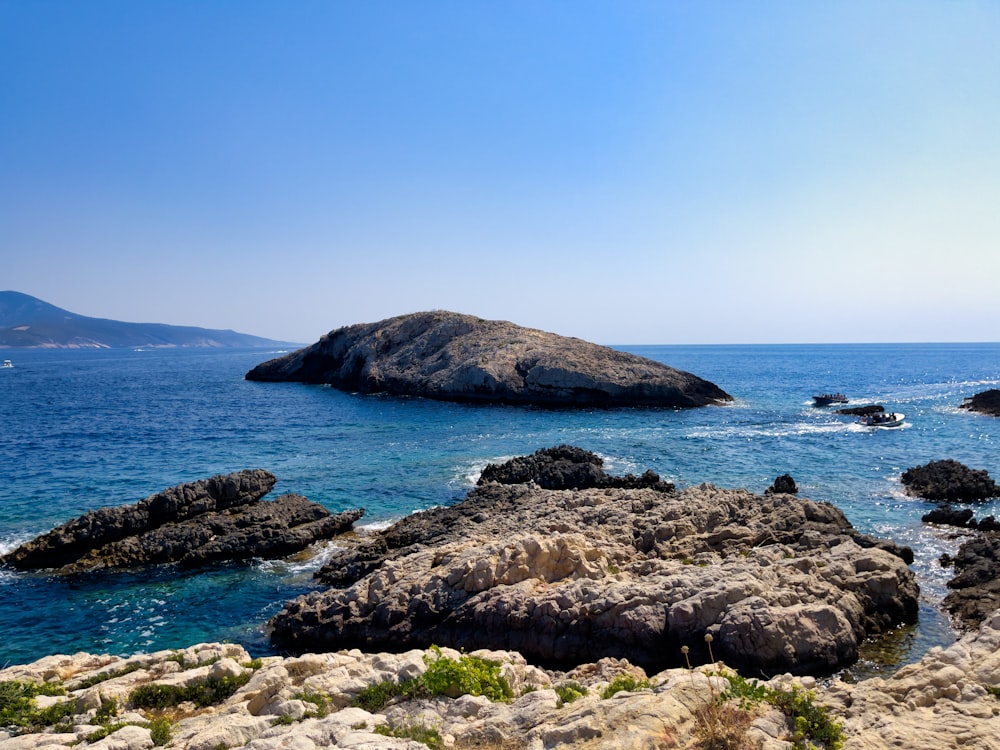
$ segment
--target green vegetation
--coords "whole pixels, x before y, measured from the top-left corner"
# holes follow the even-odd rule
[[[425,744],[432,750],[441,750],[445,745],[442,737],[437,729],[414,724],[407,724],[398,726],[382,725],[375,727],[374,732],[380,735],[389,737],[409,739]]]
[[[13,727],[29,732],[58,724],[73,714],[73,701],[64,701],[43,709],[39,708],[35,699],[39,695],[65,695],[65,690],[61,685],[57,686],[31,682],[5,681],[0,683],[0,726]]]
[[[129,674],[140,669],[142,665],[134,663],[114,670],[110,670],[103,673],[93,674],[86,678],[76,685],[75,689],[85,689],[109,680]]]
[[[495,702],[509,702],[513,697],[513,692],[508,682],[501,674],[501,665],[496,662],[463,654],[457,659],[443,656],[440,646],[430,646],[431,654],[423,656],[428,669],[420,677],[400,683],[385,681],[371,685],[359,692],[351,704],[373,713],[378,712],[396,697],[411,698],[437,696],[457,697],[466,694],[476,696],[483,695]]]
[[[644,689],[650,689],[652,686],[648,679],[637,680],[633,675],[620,675],[612,680],[612,681],[601,693],[601,697],[605,699],[609,698],[621,691],[633,692]]]
[[[293,696],[293,697],[304,702],[312,704],[316,706],[315,710],[307,712],[304,718],[323,718],[329,713],[331,702],[327,695],[319,691],[309,688],[305,688]]]
[[[221,660],[220,656],[213,657],[203,662],[196,662],[198,661],[189,662],[185,654],[179,652],[165,658],[166,661],[173,661],[179,664],[182,671],[193,669],[204,666],[209,666]]]
[[[179,686],[150,683],[137,687],[129,696],[130,702],[136,707],[150,709],[161,709],[171,707],[189,701],[202,708],[219,703],[231,696],[250,680],[250,672],[245,672],[235,677],[209,678],[196,682],[188,686]]]
[[[457,660],[442,656],[441,649],[433,645],[430,650],[434,653],[434,658],[425,655],[424,660],[428,667],[421,679],[428,692],[432,695],[444,695],[455,697],[465,694],[476,696],[483,695],[495,702],[509,702],[514,695],[506,679],[502,677],[500,663],[462,654]]]
[[[992,695],[1000,701],[1000,687],[986,686],[987,692]]]
[[[744,747],[745,736],[755,710],[762,704],[768,704],[780,710],[790,719],[792,726],[791,744],[795,750],[810,750],[814,748],[837,750],[843,746],[844,738],[841,724],[830,717],[826,708],[814,703],[814,693],[793,686],[791,690],[774,689],[756,681],[752,681],[734,673],[724,673],[729,686],[720,694],[713,694],[713,700],[696,714],[703,747],[713,750],[726,750]]]
[[[570,703],[588,694],[587,688],[574,681],[568,681],[555,686],[554,689],[563,705]]]

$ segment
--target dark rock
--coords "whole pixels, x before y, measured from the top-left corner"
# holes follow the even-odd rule
[[[902,473],[901,480],[908,495],[936,501],[957,502],[972,502],[1000,496],[1000,487],[989,476],[988,472],[969,468],[954,460],[948,459],[931,462],[923,466],[912,468]]]
[[[249,470],[176,486],[131,505],[93,510],[14,550],[0,561],[17,569],[54,569],[63,573],[138,567],[151,564],[176,563],[192,567],[218,561],[284,556],[299,551],[314,542],[346,531],[365,511],[350,511],[333,516],[322,506],[297,495],[284,495],[271,502],[259,502],[277,482],[273,474],[262,470]]]
[[[980,531],[987,532],[995,532],[1000,531],[1000,522],[997,521],[994,516],[990,515],[990,516],[985,517],[979,521],[977,527]]]
[[[777,477],[772,485],[765,490],[765,495],[778,494],[797,494],[798,490],[797,486],[793,478],[788,474],[784,474]]]
[[[259,365],[245,375],[249,381],[288,381],[330,385],[349,391],[416,396],[463,402],[496,402],[550,406],[627,406],[692,407],[729,402],[733,398],[715,385],[696,376],[641,357],[575,339],[526,328],[503,321],[490,321],[455,313],[440,311],[410,314],[371,324],[360,324],[333,330],[314,345]]]
[[[996,389],[991,389],[965,399],[959,408],[962,408],[993,416],[1000,416],[1000,390]]]
[[[783,494],[767,496],[703,485],[680,491],[593,486],[585,489],[543,489],[536,480],[548,466],[572,455],[593,466],[587,454],[559,448],[510,463],[503,474],[517,483],[483,482],[459,504],[406,516],[387,530],[350,540],[319,576],[336,587],[291,601],[270,623],[273,644],[292,653],[353,647],[396,650],[436,644],[468,649],[485,648],[517,649],[530,659],[567,665],[616,656],[650,668],[681,664],[680,645],[689,645],[692,659],[705,660],[703,635],[714,634],[716,655],[730,665],[765,671],[828,671],[856,659],[858,641],[917,618],[917,586],[901,555],[909,550],[859,534],[836,507]]]
[[[943,504],[922,516],[923,522],[954,526],[962,528],[976,528],[977,524],[973,517],[975,513],[970,509],[956,509],[948,504]]]
[[[884,413],[885,410],[883,406],[879,405],[865,405],[867,406],[842,408],[835,411],[837,414],[857,416],[868,416],[874,414],[879,414]]]
[[[947,561],[954,565],[956,576],[946,584],[951,590],[944,600],[944,606],[958,621],[961,626],[968,629],[975,629],[993,612],[1000,608],[1000,533],[980,533],[974,538],[962,544],[957,554]]]
[[[488,464],[483,470],[478,481],[480,485],[492,482],[507,484],[518,484],[532,482],[545,489],[632,488],[650,487],[667,493],[675,489],[672,484],[661,481],[657,473],[647,470],[640,478],[630,475],[615,477],[607,474],[603,468],[603,460],[595,454],[573,446],[563,445],[552,448],[542,449],[529,456],[514,458],[502,464]]]

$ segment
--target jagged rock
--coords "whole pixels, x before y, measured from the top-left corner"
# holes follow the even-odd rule
[[[405,648],[439,644],[455,647],[515,650],[542,662],[579,663],[611,655],[651,668],[679,662],[681,644],[704,656],[704,633],[716,635],[716,653],[731,664],[759,670],[826,671],[854,660],[859,640],[917,617],[917,586],[904,558],[907,551],[858,534],[836,507],[783,494],[763,496],[705,485],[681,491],[616,488],[548,490],[529,483],[505,485],[492,480],[476,487],[461,504],[410,515],[389,528],[342,550],[319,575],[340,588],[311,593],[288,604],[271,622],[273,643],[289,652],[322,651],[346,647]]]
[[[267,503],[259,501],[275,486],[275,475],[262,470],[249,470],[175,486],[132,505],[95,509],[23,545],[1,558],[0,563],[19,569],[53,569],[65,573],[169,563],[197,566],[217,561],[286,556],[300,550],[314,542],[344,532],[365,513],[359,509],[331,515],[327,509],[298,495],[287,494]]]
[[[902,473],[901,480],[908,495],[930,500],[952,502],[972,502],[1000,496],[1000,487],[993,481],[985,470],[972,469],[952,459],[931,462],[926,465],[908,469]]]
[[[947,584],[950,591],[944,599],[944,606],[965,629],[977,628],[992,612],[1000,607],[1000,534],[990,532],[978,534],[973,538],[962,543],[957,554],[947,559],[947,563],[953,565],[956,574]]]
[[[498,482],[502,484],[516,484],[532,482],[545,489],[631,488],[649,487],[667,493],[675,489],[672,484],[661,481],[656,473],[647,470],[640,478],[630,475],[619,477],[608,475],[603,468],[603,460],[595,454],[574,446],[562,445],[552,448],[542,449],[529,456],[515,458],[502,464],[489,464],[483,469],[477,483],[481,485],[491,482]]]
[[[949,504],[945,503],[923,515],[921,518],[922,522],[954,526],[962,528],[976,528],[977,524],[974,518],[974,512],[970,509],[958,509],[954,508]]]
[[[1000,390],[996,389],[991,389],[965,399],[959,408],[962,408],[993,416],[1000,416]]]
[[[798,490],[797,486],[793,478],[788,473],[777,477],[772,485],[764,491],[766,495],[777,494],[797,494]]]
[[[344,390],[426,397],[450,401],[519,403],[549,406],[641,406],[692,407],[729,402],[733,399],[719,387],[696,376],[641,357],[571,338],[519,326],[505,321],[491,321],[451,312],[437,311],[405,315],[370,324],[359,324],[334,330],[309,347],[258,365],[245,376],[250,381],[289,381],[331,385]]]
[[[730,714],[706,714],[728,686],[728,666],[694,660],[692,668],[674,668],[651,674],[621,659],[603,659],[567,673],[533,666],[518,652],[482,650],[464,654],[444,647],[439,654],[415,649],[401,654],[348,651],[283,658],[267,656],[251,667],[249,654],[237,644],[200,644],[187,649],[124,658],[86,654],[52,655],[29,665],[14,665],[0,670],[0,680],[59,683],[71,674],[66,696],[35,698],[39,706],[66,701],[76,709],[63,723],[14,736],[13,727],[0,734],[0,749],[27,750],[80,747],[93,730],[95,707],[81,708],[83,693],[97,690],[105,700],[115,699],[112,733],[105,739],[84,746],[111,748],[148,747],[149,730],[142,725],[162,712],[145,712],[131,705],[131,690],[138,684],[171,685],[181,662],[192,667],[191,683],[209,676],[214,659],[241,664],[250,680],[213,706],[166,712],[173,720],[167,747],[211,750],[222,745],[260,750],[337,748],[418,750],[426,745],[376,732],[376,728],[409,727],[436,729],[449,748],[572,748],[576,750],[722,746],[711,742],[713,726],[706,715],[743,720],[746,732],[723,746],[781,750],[794,744],[832,747],[815,734],[825,717],[842,726],[844,750],[894,750],[898,748],[997,748],[1000,682],[1000,610],[947,649],[937,648],[888,676],[852,682],[829,682],[783,674],[761,683],[763,688],[788,696],[795,690],[799,711],[807,709],[809,720],[796,722],[768,702],[729,700]],[[387,682],[396,684],[423,675],[429,661],[440,657],[457,660],[464,656],[496,662],[515,696],[510,703],[494,703],[482,696],[396,698],[374,713],[352,704],[363,690]],[[613,679],[624,675],[650,686],[601,698]],[[563,704],[553,689],[572,680],[584,691],[580,699]],[[325,711],[302,699],[305,695],[326,697]],[[119,675],[131,663],[142,663],[143,671]],[[87,688],[107,673],[119,674]],[[310,711],[297,720],[298,704]]]

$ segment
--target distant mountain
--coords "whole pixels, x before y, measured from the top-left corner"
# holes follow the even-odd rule
[[[297,345],[231,331],[151,323],[132,323],[84,316],[62,309],[29,295],[13,291],[0,291],[0,348],[100,348],[170,347],[258,348]]]

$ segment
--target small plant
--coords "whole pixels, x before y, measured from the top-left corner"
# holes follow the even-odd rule
[[[163,709],[189,701],[202,708],[219,703],[228,698],[249,681],[251,675],[247,672],[238,675],[201,680],[187,686],[164,685],[155,683],[149,683],[134,689],[128,698],[135,707],[150,709]]]
[[[830,718],[827,709],[814,702],[815,695],[810,691],[805,691],[793,686],[790,691],[780,690],[772,690],[768,701],[784,712],[793,721],[793,747],[797,750],[807,750],[817,743],[827,750],[837,750],[843,745],[844,739],[841,723]]]
[[[179,652],[165,658],[166,661],[173,661],[179,664],[182,671],[185,671],[205,666],[209,666],[216,663],[221,660],[220,656],[213,657],[203,662],[194,661],[190,663],[184,653]]]
[[[406,724],[397,726],[381,725],[375,727],[374,732],[379,735],[397,738],[410,739],[426,745],[433,750],[442,750],[445,742],[437,729],[416,724]]]
[[[622,691],[633,692],[639,690],[651,688],[651,684],[648,679],[637,680],[633,675],[620,675],[614,678],[608,686],[602,690],[601,695],[602,699],[608,699],[617,693]]]
[[[271,721],[271,726],[285,726],[290,725],[295,723],[297,721],[291,716],[286,714],[279,716]]]
[[[986,686],[987,692],[992,695],[1000,701],[1000,687]]]
[[[314,711],[310,711],[305,714],[305,718],[324,718],[329,712],[330,704],[330,700],[328,696],[321,692],[310,688],[305,688],[293,697],[304,702],[311,703],[317,707]]]
[[[509,702],[514,695],[508,682],[501,674],[501,665],[497,662],[461,654],[458,660],[443,656],[440,647],[431,646],[433,657],[425,655],[424,660],[428,667],[421,679],[428,692],[432,695],[444,695],[455,697],[465,694],[476,696],[483,695],[495,702]]]
[[[39,695],[65,695],[65,689],[60,685],[52,685],[31,682],[5,681],[0,683],[0,726],[8,726],[31,731],[58,724],[73,714],[73,705],[71,701],[60,702],[44,709],[39,708],[35,699]]]
[[[133,663],[121,668],[102,673],[91,675],[78,683],[76,689],[85,689],[109,680],[129,674],[142,668],[138,663]]]
[[[554,690],[557,694],[562,705],[568,704],[588,694],[587,688],[574,681],[568,681],[555,686]]]
[[[173,721],[165,717],[155,718],[148,722],[146,726],[150,731],[152,740],[155,746],[163,746],[168,745],[172,737],[173,727]]]
[[[387,680],[369,686],[360,691],[350,705],[362,708],[370,713],[378,713],[394,698],[402,694],[399,684]]]
[[[241,664],[244,668],[256,671],[263,666],[263,662],[262,658],[259,657],[251,659],[250,661]]]

